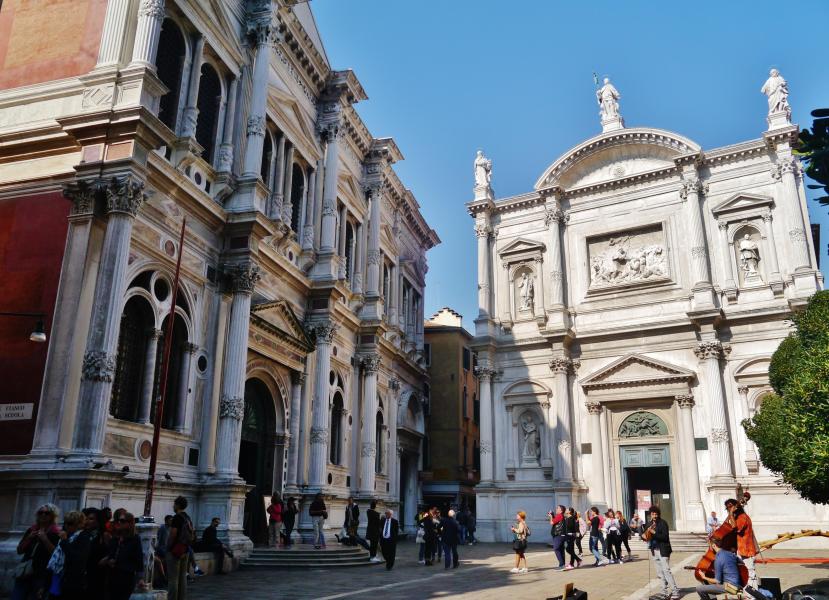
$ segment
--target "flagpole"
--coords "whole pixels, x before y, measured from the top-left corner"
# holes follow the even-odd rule
[[[151,517],[151,510],[153,498],[155,477],[161,424],[164,411],[166,393],[174,327],[176,302],[178,294],[180,270],[185,232],[186,216],[182,222],[178,254],[171,296],[171,305],[165,334],[164,349],[160,379],[160,386],[156,408],[154,423],[150,463],[146,487],[145,500],[143,516],[147,518]]]

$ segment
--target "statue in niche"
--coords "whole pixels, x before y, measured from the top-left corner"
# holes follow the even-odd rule
[[[791,110],[788,101],[789,90],[786,80],[781,76],[778,70],[774,68],[770,70],[770,74],[760,91],[768,97],[769,114],[780,112],[784,112],[790,115]]]
[[[619,118],[619,104],[620,94],[616,88],[610,83],[610,79],[605,77],[603,81],[604,85],[596,91],[597,100],[600,107],[600,117],[604,120]]]
[[[758,272],[757,267],[760,259],[759,254],[758,244],[752,240],[750,234],[745,234],[739,245],[741,266],[748,275],[756,275]]]
[[[541,454],[540,440],[538,427],[533,417],[530,413],[526,413],[522,416],[521,425],[523,436],[523,446],[522,453],[524,458],[539,461]]]
[[[474,163],[475,188],[487,188],[491,186],[492,165],[492,161],[484,156],[483,151],[479,150],[478,149]]]
[[[519,293],[521,298],[520,311],[532,311],[534,304],[534,285],[533,278],[529,276],[527,272],[523,272],[519,287]]]

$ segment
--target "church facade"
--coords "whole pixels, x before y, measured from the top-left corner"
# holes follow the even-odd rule
[[[705,516],[713,510],[722,513],[723,503],[740,486],[752,494],[751,514],[760,539],[781,531],[780,515],[786,515],[786,530],[805,528],[829,518],[828,509],[809,504],[775,483],[739,423],[754,413],[769,390],[768,366],[771,355],[791,330],[785,319],[823,285],[813,248],[800,163],[792,153],[799,129],[790,123],[787,86],[774,71],[762,91],[769,97],[768,128],[755,139],[708,151],[684,136],[660,129],[626,126],[619,112],[619,93],[607,79],[597,93],[603,132],[575,146],[551,164],[527,194],[495,199],[490,183],[492,164],[480,151],[475,161],[475,199],[467,205],[477,235],[479,312],[473,345],[478,354],[481,412],[481,482],[477,488],[478,538],[507,541],[516,511],[524,510],[541,532],[547,530],[545,514],[559,503],[582,511],[593,506],[622,510],[628,517],[656,503],[674,530],[704,532]]]
[[[427,251],[440,241],[391,165],[404,158],[392,138],[374,137],[353,106],[367,97],[354,72],[331,67],[308,4],[286,1],[86,0],[5,7],[0,99],[2,255],[21,259],[4,261],[5,300],[10,309],[43,312],[49,343],[38,348],[3,321],[0,368],[16,409],[0,418],[0,551],[13,558],[18,540],[41,504],[52,501],[65,511],[87,506],[123,507],[141,516],[159,395],[163,349],[169,341],[171,357],[158,451],[158,473],[152,512],[157,518],[171,512],[174,497],[189,497],[190,513],[200,530],[216,515],[222,519],[221,535],[243,554],[252,541],[264,541],[264,498],[276,491],[300,500],[299,530],[311,528],[307,508],[314,493],[324,493],[332,528],[339,528],[348,496],[400,509],[404,528],[413,525],[420,494],[418,474],[428,391],[422,324]],[[47,55],[26,52],[27,41],[42,35],[55,40]],[[177,290],[172,283],[178,258],[182,272]]]

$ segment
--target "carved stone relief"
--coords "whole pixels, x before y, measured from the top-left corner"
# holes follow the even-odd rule
[[[590,290],[666,280],[670,275],[665,237],[660,224],[645,228],[589,238],[588,247],[590,270]]]
[[[627,417],[620,426],[618,434],[620,438],[631,438],[661,436],[667,435],[667,427],[662,419],[652,413],[644,411],[639,411]]]

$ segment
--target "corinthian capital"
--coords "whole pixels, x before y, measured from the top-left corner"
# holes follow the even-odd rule
[[[138,17],[150,17],[157,20],[162,20],[165,16],[165,4],[164,0],[141,0],[141,1],[138,11]]]
[[[333,322],[326,321],[324,322],[313,323],[306,326],[308,333],[315,338],[317,344],[324,343],[328,344],[332,343],[339,325]]]
[[[72,201],[72,207],[70,212],[71,216],[87,215],[91,216],[94,212],[95,206],[96,195],[100,187],[100,183],[96,181],[86,180],[76,180],[64,186],[63,191],[64,196]]]
[[[229,279],[230,287],[233,292],[252,293],[256,284],[261,278],[260,270],[257,264],[252,262],[228,265],[225,267],[227,275]]]
[[[585,405],[587,410],[589,414],[594,415],[600,415],[602,411],[602,407],[601,403],[589,401]]]
[[[697,177],[690,177],[682,181],[679,192],[681,198],[685,200],[690,193],[702,194],[708,194],[709,185]]]
[[[361,364],[367,373],[376,373],[379,369],[381,362],[381,358],[379,354],[374,353],[363,356],[361,360]]]
[[[247,25],[247,30],[248,38],[258,47],[271,47],[275,45],[278,40],[279,35],[278,30],[271,20],[270,14],[262,14],[260,17],[250,20]]]
[[[135,178],[132,174],[131,175],[117,176],[102,182],[102,186],[104,190],[106,198],[106,207],[107,213],[124,213],[134,217],[137,213],[141,205],[146,200],[146,195],[144,192],[144,182]]]
[[[474,371],[479,380],[487,382],[492,380],[496,373],[495,369],[490,368],[485,366],[479,366],[475,367]]]
[[[687,393],[689,394],[679,394],[675,396],[675,400],[680,408],[690,409],[694,407],[695,403],[693,394]]]
[[[481,238],[488,238],[492,231],[490,226],[483,222],[477,222],[474,227],[476,237]]]
[[[549,363],[549,367],[553,373],[560,374],[565,374],[569,373],[572,367],[572,362],[569,358],[563,357],[553,357]]]
[[[219,414],[220,418],[228,418],[240,421],[244,415],[244,399],[240,397],[230,397],[226,395],[223,395],[220,400],[219,407]]]
[[[721,358],[726,350],[721,342],[717,340],[709,341],[699,342],[694,350],[696,356],[701,359],[717,359]]]
[[[569,219],[569,214],[566,213],[558,208],[546,208],[545,211],[545,225],[549,226],[553,223],[560,224],[566,224]]]

